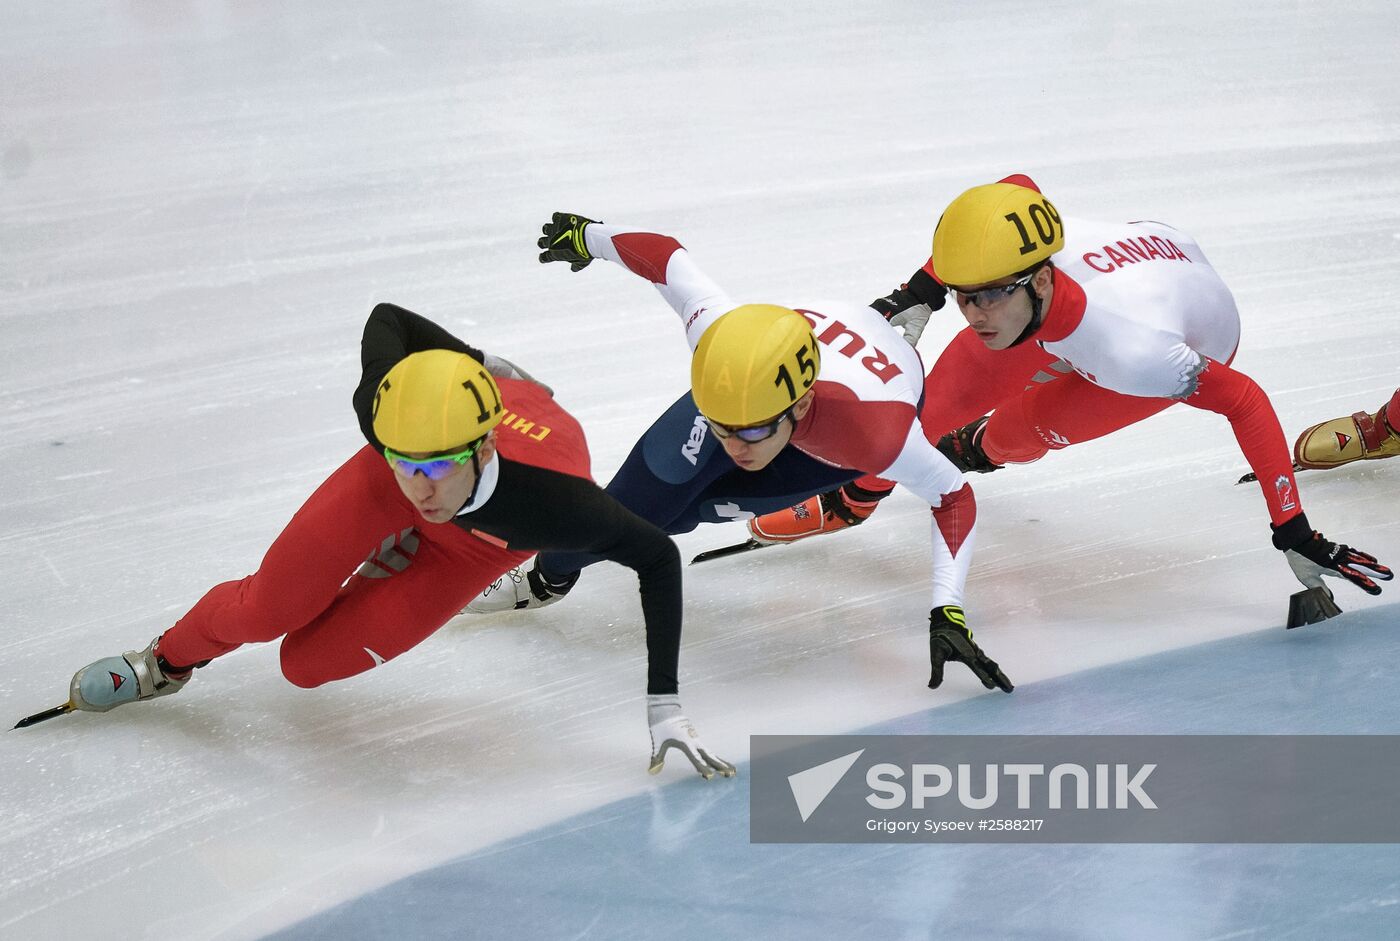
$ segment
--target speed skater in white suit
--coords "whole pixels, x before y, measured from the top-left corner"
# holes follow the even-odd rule
[[[1194,239],[1169,225],[1153,222],[1109,223],[1065,219],[1027,176],[1015,175],[997,183],[971,188],[951,203],[936,226],[931,259],[906,285],[875,305],[888,314],[941,308],[949,290],[968,325],[945,349],[926,378],[922,423],[931,440],[964,471],[987,473],[1009,464],[1034,462],[1049,452],[1103,436],[1179,403],[1225,415],[1260,484],[1271,520],[1272,540],[1307,591],[1294,595],[1288,626],[1320,620],[1339,611],[1320,576],[1335,576],[1376,595],[1393,573],[1369,554],[1332,542],[1313,529],[1303,509],[1287,444],[1269,398],[1252,379],[1231,367],[1240,337],[1240,318],[1233,297]],[[867,518],[892,483],[870,475],[844,487],[750,522],[756,539],[780,542],[836,530]]]

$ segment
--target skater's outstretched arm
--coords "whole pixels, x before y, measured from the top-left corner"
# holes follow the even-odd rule
[[[582,270],[596,257],[613,261],[652,283],[681,318],[690,347],[694,349],[707,327],[735,305],[725,292],[701,271],[681,244],[672,237],[622,226],[608,225],[575,214],[554,213],[550,222],[545,224],[538,245],[543,250],[539,256],[542,263],[558,261],[568,262],[574,271]]]

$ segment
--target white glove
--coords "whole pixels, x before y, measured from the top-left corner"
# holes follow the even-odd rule
[[[688,758],[698,773],[708,780],[717,772],[723,777],[733,777],[736,773],[734,766],[715,756],[706,749],[690,720],[683,715],[677,694],[648,694],[647,709],[652,747],[649,773],[656,774],[662,770],[666,752],[673,748],[677,749]]]
[[[925,270],[917,269],[907,282],[891,293],[872,302],[870,306],[886,318],[891,325],[900,329],[905,340],[912,346],[917,343],[933,312],[946,305],[947,289]]]
[[[901,311],[890,317],[889,323],[893,326],[901,329],[904,339],[912,346],[916,345],[931,316],[932,310],[927,304],[917,304]]]
[[[486,352],[482,363],[492,376],[524,380],[541,386],[552,398],[554,393],[551,387],[541,382],[507,359]]]

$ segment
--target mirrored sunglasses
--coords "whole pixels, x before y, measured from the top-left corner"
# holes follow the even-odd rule
[[[441,480],[471,459],[481,445],[481,440],[477,440],[458,452],[436,455],[426,458],[412,458],[394,451],[386,447],[383,453],[392,468],[407,477],[411,477],[416,473],[421,473],[433,480]]]

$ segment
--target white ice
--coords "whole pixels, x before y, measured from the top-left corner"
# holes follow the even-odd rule
[[[9,0],[0,10],[0,716],[6,723],[63,701],[72,672],[97,657],[143,646],[216,582],[244,575],[317,482],[362,443],[350,408],[362,321],[377,300],[409,306],[546,379],[591,435],[596,476],[605,482],[649,423],[686,385],[686,348],[672,314],[645,283],[604,265],[576,274],[537,265],[532,238],[553,209],[574,211],[677,235],[730,293],[776,301],[816,295],[866,301],[893,288],[925,259],[937,212],[963,188],[1023,170],[1070,216],[1167,221],[1195,235],[1238,297],[1245,328],[1237,365],[1268,390],[1286,431],[1380,404],[1400,380],[1400,91],[1400,8],[1393,3],[1041,2],[752,4],[618,0],[540,4],[438,0],[291,4],[254,0]],[[540,613],[453,623],[394,664],[309,693],[281,679],[274,646],[245,647],[206,670],[178,697],[101,716],[75,715],[0,737],[0,938],[256,938],[401,877],[685,776],[647,777],[643,638],[631,573],[599,566],[565,603]],[[1231,635],[1280,630],[1294,579],[1268,539],[1267,514],[1224,419],[1179,406],[1132,429],[975,482],[982,523],[967,605],[979,638],[1024,692],[1053,677]],[[987,693],[964,672],[926,690],[927,510],[901,492],[868,525],[837,538],[688,570],[681,696],[709,743],[729,759],[745,760],[750,733],[837,733]],[[1395,564],[1400,558],[1400,460],[1300,478],[1314,525]],[[742,537],[730,525],[679,537],[686,555]],[[949,309],[919,344],[929,362],[959,325]],[[1338,597],[1349,613],[1386,606],[1397,589],[1376,600],[1344,585]]]

